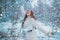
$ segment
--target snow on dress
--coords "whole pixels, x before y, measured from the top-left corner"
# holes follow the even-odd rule
[[[24,40],[38,40],[38,39],[35,29],[36,28],[42,31],[42,32],[46,34],[51,33],[52,33],[52,27],[44,25],[44,24],[34,19],[29,16],[24,23],[24,28],[23,28],[25,32],[25,36]]]
[[[24,23],[24,27],[23,28],[25,32],[25,34],[24,37],[25,35],[24,40],[38,40],[38,39],[35,29],[31,23],[31,17],[28,17]]]

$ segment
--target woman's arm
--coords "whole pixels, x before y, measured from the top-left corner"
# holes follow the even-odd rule
[[[50,34],[52,33],[52,27],[44,25],[44,24],[32,18],[31,17],[31,22],[33,26],[42,31],[43,33]]]

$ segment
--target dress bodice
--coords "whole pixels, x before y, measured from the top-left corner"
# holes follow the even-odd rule
[[[34,29],[32,24],[31,21],[31,17],[29,15],[28,19],[27,17],[24,23],[24,27],[23,27],[25,31],[31,30]]]

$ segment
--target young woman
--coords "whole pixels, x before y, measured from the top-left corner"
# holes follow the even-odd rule
[[[43,33],[48,34],[52,33],[52,31],[49,26],[49,29],[48,27],[44,27],[46,26],[42,23],[36,20],[36,18],[34,16],[32,11],[30,10],[27,11],[22,23],[22,28],[23,28],[25,33],[24,38],[24,40],[38,40],[37,35],[35,30],[38,29],[42,31]]]

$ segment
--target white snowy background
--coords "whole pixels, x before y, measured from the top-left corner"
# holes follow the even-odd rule
[[[41,40],[60,40],[60,0],[0,0],[0,40],[24,40],[23,37],[23,29],[21,28],[21,24],[23,19],[26,12],[26,10],[32,10],[33,11],[35,16],[37,20],[43,23],[43,26],[45,23],[46,27],[48,24],[48,26],[52,26],[52,28],[53,30],[51,31],[55,32],[54,35],[50,35],[50,37],[46,35],[37,29],[36,32],[38,36],[38,39]]]

